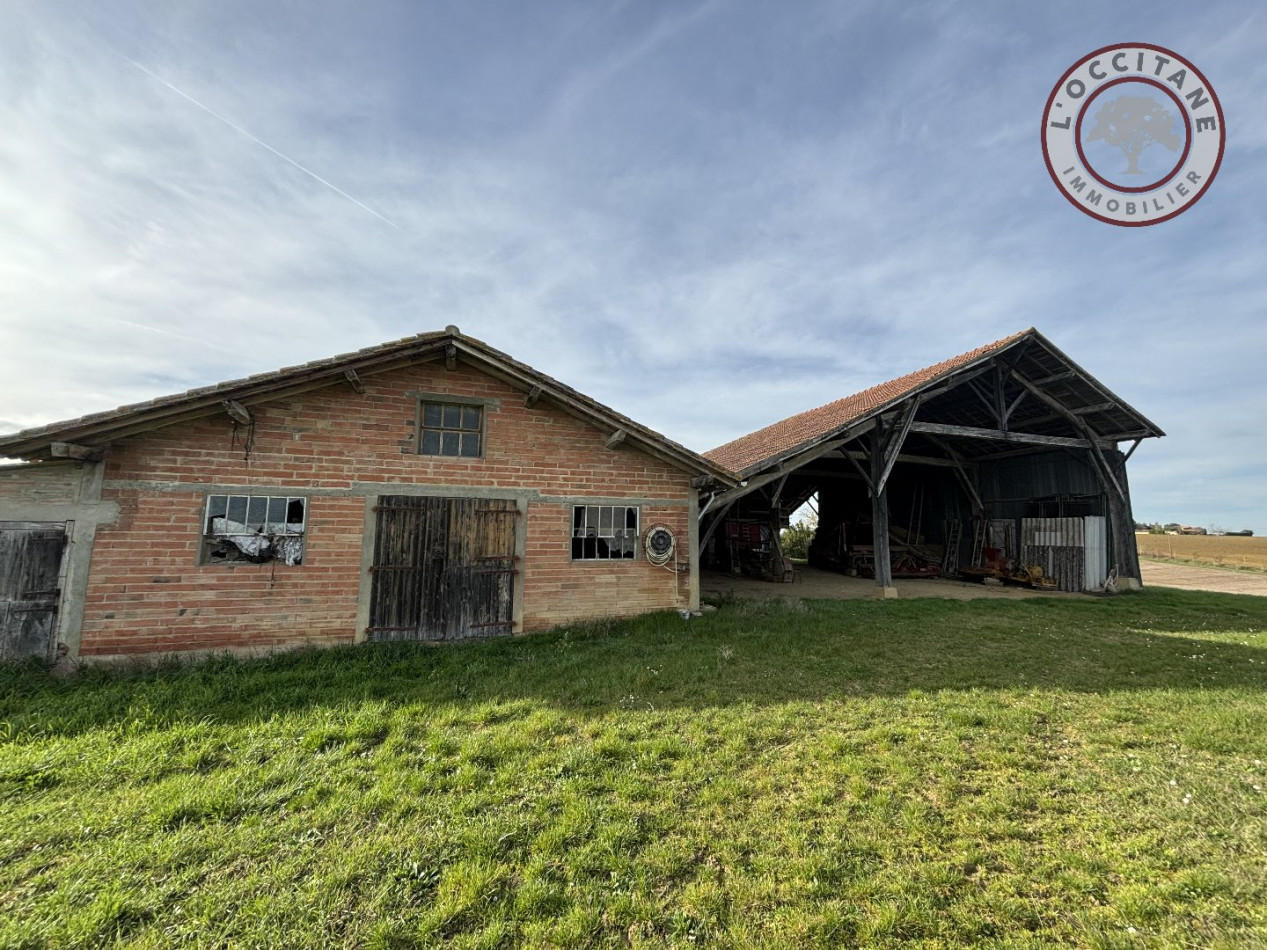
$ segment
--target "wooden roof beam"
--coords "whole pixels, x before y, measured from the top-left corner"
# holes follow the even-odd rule
[[[364,394],[366,390],[365,384],[354,369],[346,369],[343,374],[345,379],[354,392],[358,394]]]
[[[53,457],[71,459],[79,461],[100,462],[104,456],[104,451],[100,448],[91,447],[65,442],[51,442],[50,450]]]
[[[1085,439],[1042,435],[1029,433],[925,422],[913,422],[909,431],[917,433],[1030,444],[1058,447],[1081,448],[1090,448],[1092,443]]]

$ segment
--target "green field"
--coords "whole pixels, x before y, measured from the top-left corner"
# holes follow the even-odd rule
[[[361,647],[128,674],[89,671],[61,682],[34,668],[0,673],[0,947],[535,947],[1158,946],[1267,947],[1267,599],[1157,589],[1110,599],[733,603],[689,623],[672,614],[455,648]]]

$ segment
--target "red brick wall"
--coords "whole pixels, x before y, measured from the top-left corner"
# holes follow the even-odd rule
[[[50,505],[75,503],[78,499],[78,492],[81,476],[80,463],[66,462],[45,463],[25,464],[0,467],[0,500],[5,503]],[[4,520],[1,511],[0,520]]]
[[[392,485],[419,485],[536,491],[547,500],[529,502],[524,570],[523,630],[541,629],[567,620],[686,605],[688,580],[645,561],[571,562],[569,499],[674,499],[678,505],[643,506],[642,526],[666,522],[678,535],[680,560],[686,561],[688,474],[631,448],[605,449],[607,435],[544,401],[527,410],[522,392],[461,364],[453,373],[431,364],[364,378],[366,392],[359,395],[343,384],[275,402],[251,405],[257,426],[248,463],[240,440],[234,445],[227,415],[181,424],[117,442],[107,453],[103,498],[120,504],[119,523],[98,529],[88,589],[80,653],[94,655],[347,642],[357,637],[357,609],[367,494],[392,494]],[[308,530],[303,565],[196,564],[207,485],[309,495]],[[416,402],[409,390],[501,400],[487,409],[485,455],[482,459],[440,459],[412,454]],[[356,483],[387,483],[380,491]]]

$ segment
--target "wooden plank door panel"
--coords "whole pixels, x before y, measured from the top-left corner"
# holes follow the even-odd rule
[[[400,496],[381,496],[376,507],[376,533],[371,577],[371,611],[367,636],[373,640],[455,640],[511,633],[513,623],[513,589],[517,569],[514,555],[518,508],[514,500]]]
[[[66,545],[66,525],[59,523],[6,522],[0,525],[0,662],[10,662],[36,656],[50,663],[56,658],[56,634],[60,595],[60,576]]]

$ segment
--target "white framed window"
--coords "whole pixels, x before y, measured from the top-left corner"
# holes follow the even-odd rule
[[[572,523],[571,555],[573,560],[635,559],[639,527],[640,508],[634,506],[591,505],[574,505]]]
[[[290,566],[302,564],[306,531],[307,499],[299,496],[214,494],[207,497],[203,523],[200,563],[211,564],[247,561],[257,563],[279,560]]]

